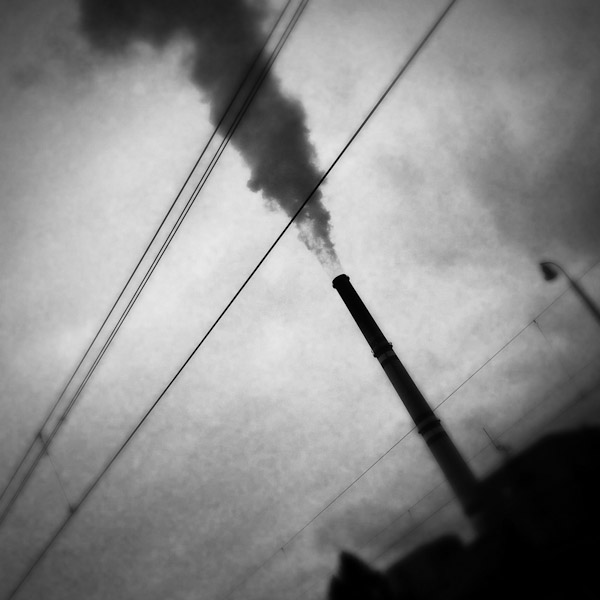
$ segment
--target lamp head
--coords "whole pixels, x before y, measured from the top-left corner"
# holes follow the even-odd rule
[[[555,266],[551,263],[547,262],[541,262],[540,265],[543,275],[546,281],[550,281],[555,279],[559,275],[558,271]]]

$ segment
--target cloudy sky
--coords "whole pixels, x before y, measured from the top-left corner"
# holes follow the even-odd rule
[[[381,568],[422,541],[451,529],[468,539],[470,530],[400,403],[331,284],[332,275],[345,271],[477,474],[483,476],[501,460],[498,444],[516,451],[546,431],[599,421],[596,410],[600,344],[597,326],[562,278],[545,283],[537,267],[540,259],[556,260],[596,298],[600,299],[600,203],[598,92],[600,88],[600,7],[591,0],[458,0],[446,20],[321,186],[299,238],[296,228],[289,230],[20,589],[17,598],[322,599],[340,549],[350,549]],[[0,251],[0,382],[0,482],[4,485],[77,365],[196,161],[255,42],[263,38],[286,3],[230,1],[227,16],[210,10],[228,3],[170,1],[170,12],[156,12],[162,2],[138,0],[123,27],[87,2],[84,20],[76,0],[0,0]],[[45,457],[0,526],[0,595],[7,598],[37,555],[97,475],[162,392],[287,222],[290,214],[334,160],[446,3],[436,0],[311,0],[273,66],[272,72],[135,305],[56,436]],[[52,431],[146,269],[134,281],[44,431]],[[166,223],[171,227],[202,174],[198,168]],[[314,250],[334,248],[342,267],[324,269]],[[159,244],[141,266],[149,267]]]

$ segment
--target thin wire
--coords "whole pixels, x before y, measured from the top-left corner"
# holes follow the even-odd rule
[[[196,161],[176,195],[172,203],[146,247],[89,345],[54,403],[41,424],[37,429],[22,457],[12,473],[0,494],[0,502],[1,502],[35,445],[39,434],[41,434],[59,405],[78,372],[114,311],[157,237],[160,231],[176,205],[217,133],[220,129],[236,100],[249,79],[266,47],[293,0],[288,0],[283,9],[278,16],[266,38],[264,43],[248,67],[243,78],[237,87],[229,103],[223,112],[218,122]]]
[[[68,415],[75,405],[88,382],[146,285],[187,215],[216,165],[267,75],[305,8],[309,0],[302,0],[268,60],[249,94],[244,101],[242,109],[238,112],[225,137],[221,142],[218,149],[213,156],[202,177],[171,230],[128,304],[89,370],[49,435],[45,439],[43,447],[38,453],[10,500],[6,504],[0,515],[0,526],[5,520],[27,484],[45,453],[64,423]]]
[[[50,463],[54,472],[56,479],[57,480],[63,495],[69,509],[72,510],[72,505],[70,501],[67,493],[54,460],[50,452],[47,450],[47,455]]]
[[[536,319],[540,317],[572,289],[568,286],[541,312],[535,317]],[[580,275],[574,279],[579,283],[585,276],[599,265],[600,265],[600,260],[598,260],[589,267]]]
[[[472,373],[458,386],[438,404],[432,409],[435,411],[455,394],[484,368],[498,355],[535,322],[535,318],[523,327],[514,335],[499,349]],[[540,315],[551,306],[550,305],[544,309]]]
[[[405,72],[453,6],[458,0],[452,0],[447,6],[420,42],[363,120],[311,191],[267,250],[197,345],[125,440],[84,492],[70,514],[63,521],[43,548],[38,554],[10,594],[8,600],[12,599],[47,553],[123,451],[188,364],[263,264],[292,225],[327,177],[337,164],[373,115]]]

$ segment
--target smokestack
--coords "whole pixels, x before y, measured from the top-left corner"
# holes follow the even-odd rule
[[[342,273],[333,280],[333,286],[338,292],[392,384],[453,490],[467,516],[474,520],[479,509],[477,494],[477,480],[424,397],[417,387],[352,285],[348,276]]]

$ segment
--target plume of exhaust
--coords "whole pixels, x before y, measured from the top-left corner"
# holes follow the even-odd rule
[[[264,42],[263,26],[268,13],[263,4],[249,0],[80,0],[80,22],[83,33],[95,49],[112,54],[119,53],[135,42],[145,42],[160,48],[175,39],[184,39],[192,43],[192,79],[209,101],[211,121],[216,126],[250,62]],[[322,175],[315,164],[315,151],[309,140],[304,108],[300,103],[283,92],[277,79],[270,70],[231,141],[240,152],[252,173],[248,185],[251,190],[261,192],[270,207],[280,207],[289,217],[293,216]],[[296,221],[301,239],[330,272],[340,272],[339,264],[330,235],[330,215],[322,203],[322,193],[318,190]]]

